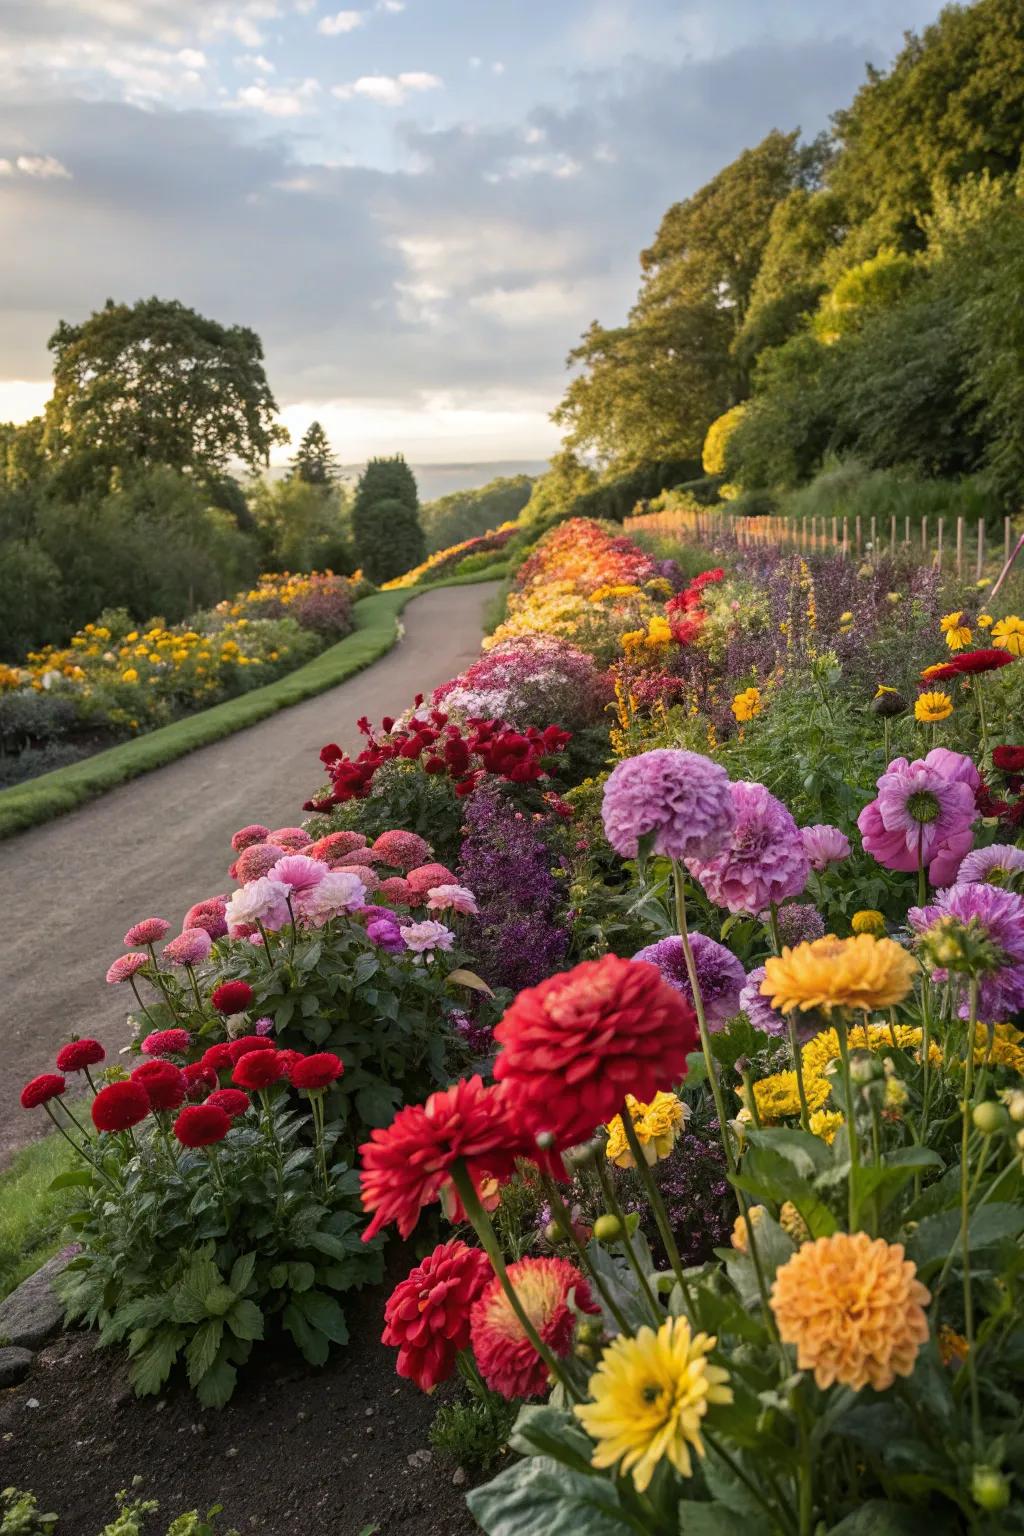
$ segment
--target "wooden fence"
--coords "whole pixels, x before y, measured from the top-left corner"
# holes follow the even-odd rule
[[[788,518],[777,516],[736,516],[710,509],[653,512],[626,519],[624,531],[639,527],[672,539],[701,541],[726,538],[743,548],[780,544],[803,550],[833,550],[849,558],[874,558],[899,552],[915,554],[920,563],[953,569],[958,576],[973,571],[980,580],[988,562],[1006,567],[1014,544],[1010,517],[1004,518],[1002,542],[992,539],[988,548],[984,519],[934,517],[924,517],[916,527],[908,517],[901,520],[894,516],[888,519],[810,516]]]

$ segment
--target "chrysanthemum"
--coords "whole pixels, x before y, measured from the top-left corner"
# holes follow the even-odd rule
[[[1024,849],[1008,844],[993,844],[986,848],[973,850],[965,856],[956,875],[956,884],[984,883],[997,886],[1006,886],[1013,877],[1024,871]]]
[[[886,937],[886,925],[884,915],[876,909],[861,909],[853,914],[851,921],[851,929],[854,934],[869,934],[877,938]]]
[[[608,842],[623,858],[637,858],[641,840],[652,838],[652,852],[678,860],[690,857],[710,858],[724,846],[735,822],[735,811],[729,795],[729,781],[724,769],[707,758],[682,749],[657,749],[620,762],[608,778],[603,791],[602,817]]]
[[[958,651],[971,642],[972,634],[971,629],[963,623],[963,611],[956,611],[944,616],[940,621],[940,628],[944,632],[947,646],[951,651]]]
[[[386,878],[379,883],[374,894],[385,902],[395,905],[406,906],[412,906],[416,899],[408,881],[403,876],[395,876]]]
[[[746,979],[742,964],[726,947],[702,933],[696,932],[690,935],[690,945],[709,1030],[715,1031],[724,1027],[740,1008],[740,993]],[[670,936],[637,952],[633,960],[648,962],[656,966],[665,980],[693,1004],[693,995],[686,966],[682,940],[677,936]]]
[[[162,953],[163,958],[172,964],[184,966],[189,965],[194,966],[200,964],[209,954],[213,942],[209,934],[204,928],[196,927],[184,931],[166,945]]]
[[[1018,657],[1024,655],[1024,621],[1018,615],[1009,615],[996,623],[990,631],[994,646],[1007,651],[1013,656]]]
[[[784,1343],[796,1346],[798,1368],[813,1371],[817,1386],[823,1391],[837,1382],[858,1392],[866,1386],[884,1392],[898,1376],[911,1376],[920,1347],[928,1340],[928,1323],[923,1309],[931,1300],[929,1291],[916,1278],[916,1266],[905,1258],[904,1247],[859,1233],[839,1233],[805,1244],[776,1272],[770,1302]]]
[[[272,866],[267,875],[268,879],[279,882],[286,887],[293,897],[299,893],[308,892],[320,883],[327,873],[326,866],[321,862],[301,853],[285,855]]]
[[[312,840],[311,836],[303,827],[291,826],[272,830],[267,833],[267,842],[278,846],[286,852],[299,852],[307,849]]]
[[[289,921],[288,904],[289,888],[282,883],[264,876],[250,881],[234,892],[227,903],[226,918],[230,932],[259,922],[273,931],[282,927]]]
[[[806,856],[812,869],[820,873],[829,865],[846,859],[852,853],[848,837],[837,827],[827,824],[817,824],[800,829],[800,834]]]
[[[307,847],[306,852],[310,857],[319,859],[330,867],[334,867],[342,858],[357,849],[366,849],[368,840],[364,834],[354,831],[344,830],[327,834]]]
[[[805,1011],[817,1008],[829,1014],[833,1008],[869,1011],[898,1004],[911,989],[918,968],[915,960],[894,941],[862,933],[843,940],[831,935],[790,949],[785,946],[781,956],[767,958],[761,990],[775,1009],[785,1012],[795,1008]]]
[[[285,850],[275,844],[261,843],[245,849],[233,865],[234,877],[243,886],[266,876],[278,861],[285,856]]]
[[[253,988],[244,980],[233,980],[221,983],[211,992],[210,1000],[214,1009],[226,1016],[242,1012],[250,1007],[254,998]]]
[[[231,1118],[224,1108],[207,1100],[204,1104],[188,1107],[182,1110],[175,1120],[172,1128],[177,1139],[185,1148],[196,1149],[215,1144],[224,1139],[231,1127]]]
[[[148,956],[139,952],[134,952],[119,956],[110,966],[106,973],[106,980],[108,984],[115,985],[122,983],[135,975],[149,963]]]
[[[98,1131],[114,1133],[129,1129],[146,1118],[150,1112],[149,1096],[141,1084],[128,1079],[112,1083],[101,1089],[93,1101],[91,1108],[93,1122]]]
[[[411,890],[417,897],[425,897],[431,888],[444,885],[454,885],[458,883],[457,878],[445,865],[435,862],[431,862],[412,868],[406,877]]]
[[[215,941],[227,934],[227,924],[225,918],[226,896],[220,895],[204,899],[191,907],[186,914],[182,926],[183,931],[202,929],[210,935],[211,940]]]
[[[692,1452],[703,1458],[702,1423],[711,1406],[733,1402],[728,1372],[708,1359],[718,1340],[703,1333],[693,1334],[685,1316],[667,1319],[656,1332],[645,1325],[632,1337],[620,1334],[605,1350],[589,1384],[594,1402],[576,1405],[573,1411],[597,1446],[591,1460],[595,1468],[606,1469],[619,1464],[622,1475],[631,1474],[637,1490],[644,1493],[661,1463],[666,1459],[683,1478],[693,1476]]]
[[[893,759],[877,782],[878,796],[859,814],[858,823],[866,851],[887,868],[905,871],[916,870],[920,858],[927,867],[933,885],[947,882],[972,843],[972,825],[976,817],[975,792],[981,781],[970,759],[937,747],[922,760]]]
[[[730,1238],[730,1245],[737,1252],[745,1254],[749,1251],[749,1229],[753,1228],[756,1235],[756,1230],[767,1213],[765,1207],[759,1204],[755,1204],[748,1207],[745,1217],[742,1212],[735,1218],[732,1228]]]
[[[697,1048],[699,1038],[693,1009],[651,964],[608,955],[597,961],[586,961],[519,993],[494,1032],[501,1049],[494,1068],[495,1079],[508,1084],[531,1131],[552,1131],[561,1147],[582,1141],[615,1116],[629,1091],[644,1102],[684,1080],[688,1053]]]
[[[124,945],[129,948],[152,945],[160,941],[170,931],[171,925],[168,921],[158,917],[153,917],[141,921],[130,927],[124,937]]]
[[[147,1094],[152,1108],[156,1110],[169,1110],[177,1108],[184,1101],[188,1084],[183,1071],[167,1060],[155,1059],[142,1063],[131,1072],[131,1081],[139,1083]]]
[[[509,1399],[544,1396],[549,1385],[547,1368],[526,1334],[498,1277],[494,1276],[472,1308],[470,1324],[471,1345],[482,1377],[490,1389]],[[557,1257],[527,1258],[507,1266],[508,1279],[541,1339],[558,1359],[567,1356],[572,1346],[578,1312],[599,1314],[583,1274],[571,1262]]]
[[[250,824],[236,832],[231,839],[231,845],[234,852],[241,853],[250,846],[257,845],[265,841],[269,834],[269,829],[261,824]]]
[[[987,1021],[999,1020],[1024,1008],[1024,897],[995,885],[983,883],[959,883],[939,893],[936,902],[923,908],[913,907],[908,912],[908,923],[917,934],[924,934],[937,925],[951,920],[988,941],[992,947],[992,964],[979,981],[979,1014]],[[961,1003],[961,1016],[967,1016],[966,996]]]
[[[686,858],[687,870],[698,879],[711,901],[733,913],[756,914],[804,891],[810,868],[798,827],[786,807],[761,784],[737,781],[728,785],[735,818],[733,829],[720,852],[710,859]]]
[[[372,850],[384,863],[405,873],[426,862],[430,853],[430,846],[422,837],[410,831],[396,829],[381,833],[372,845]]]
[[[626,1095],[626,1102],[646,1163],[650,1166],[669,1156],[684,1125],[689,1111],[675,1093],[659,1092],[650,1104],[641,1103],[631,1095]],[[605,1148],[606,1159],[619,1167],[630,1168],[636,1167],[634,1156],[627,1139],[621,1113],[607,1125],[608,1138]]]
[[[20,1103],[23,1108],[30,1109],[41,1106],[56,1097],[62,1096],[66,1091],[67,1085],[64,1076],[59,1073],[46,1073],[37,1076],[24,1085],[20,1095]]]
[[[794,1070],[782,1070],[754,1083],[754,1096],[759,1118],[762,1124],[771,1125],[800,1115],[801,1109],[798,1081]],[[804,1081],[805,1095],[811,1111],[821,1108],[830,1095],[830,1084],[826,1078],[808,1078],[805,1071]]]
[[[155,1031],[147,1035],[142,1042],[141,1050],[144,1055],[162,1058],[175,1055],[185,1055],[191,1046],[191,1035],[185,1028],[172,1028],[167,1030]]]
[[[814,1111],[809,1117],[809,1126],[811,1133],[823,1140],[830,1145],[834,1142],[836,1136],[845,1123],[845,1118],[841,1113],[825,1108]]]
[[[322,879],[299,893],[293,900],[294,909],[303,920],[313,926],[318,926],[339,916],[358,910],[366,901],[367,887],[359,871],[353,868],[336,868],[328,870],[323,866],[324,871]]]
[[[457,1239],[438,1245],[394,1290],[385,1305],[385,1326],[381,1342],[399,1350],[396,1372],[428,1393],[452,1375],[458,1352],[468,1347],[470,1339],[470,1309],[494,1275],[489,1261],[481,1249],[471,1248]]]
[[[731,702],[731,712],[738,723],[747,723],[761,713],[762,707],[762,696],[760,690],[756,687],[750,687],[744,691],[736,694]]]
[[[948,718],[953,713],[953,703],[949,695],[942,691],[927,691],[919,695],[915,703],[915,719],[922,723],[931,724],[940,722]]]

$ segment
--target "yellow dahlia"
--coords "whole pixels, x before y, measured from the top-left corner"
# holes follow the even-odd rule
[[[1016,615],[1009,615],[992,626],[991,636],[994,646],[1006,650],[1012,655],[1019,657],[1024,654],[1024,621]]]
[[[874,909],[864,909],[853,914],[851,925],[854,934],[868,933],[877,938],[885,937],[886,932],[885,920],[882,913]]]
[[[762,698],[760,690],[756,687],[751,687],[744,691],[736,694],[732,701],[731,710],[738,723],[747,723],[762,711]]]
[[[784,947],[781,956],[768,958],[760,991],[777,1011],[821,1009],[829,1013],[833,1008],[867,1010],[899,1004],[911,989],[917,966],[915,960],[894,941],[863,933],[844,940],[831,935],[790,948]]]
[[[883,1051],[894,1047],[906,1051],[920,1045],[923,1033],[919,1027],[897,1024],[894,1029],[888,1024],[854,1025],[848,1032],[849,1050]],[[825,1076],[829,1063],[840,1056],[839,1036],[834,1028],[821,1031],[802,1047],[801,1056],[805,1078]]]
[[[748,1250],[748,1229],[747,1220],[741,1212],[736,1218],[733,1225],[730,1240],[732,1248],[738,1252],[746,1254]],[[753,1205],[748,1208],[747,1214],[751,1226],[756,1230],[765,1214],[765,1207],[761,1205]]]
[[[821,1109],[811,1114],[809,1121],[810,1132],[830,1145],[834,1142],[836,1136],[845,1122],[844,1116],[838,1112],[826,1109]]]
[[[920,693],[915,703],[915,717],[919,722],[934,724],[946,719],[953,713],[953,705],[950,696],[942,690]]]
[[[596,1444],[592,1466],[603,1470],[619,1464],[622,1475],[631,1473],[636,1489],[645,1492],[661,1462],[666,1458],[683,1478],[693,1475],[692,1451],[705,1455],[700,1426],[711,1405],[731,1403],[733,1396],[727,1371],[707,1359],[718,1340],[703,1333],[692,1335],[688,1319],[678,1316],[663,1323],[657,1332],[644,1326],[632,1338],[621,1334],[606,1348],[589,1384],[593,1402],[576,1405],[573,1411]]]
[[[637,1137],[643,1149],[646,1162],[650,1167],[671,1153],[689,1111],[674,1093],[659,1091],[649,1104],[642,1103],[629,1094],[626,1098]],[[607,1160],[622,1168],[634,1168],[635,1161],[627,1140],[621,1115],[618,1115],[606,1126],[609,1134],[606,1149]]]
[[[880,1392],[889,1388],[897,1376],[911,1375],[919,1349],[928,1339],[928,1324],[923,1308],[931,1299],[927,1288],[916,1279],[916,1266],[906,1259],[903,1247],[862,1233],[838,1233],[803,1245],[776,1273],[770,1300],[783,1342],[796,1346],[798,1368],[812,1370],[817,1385],[822,1391],[837,1383],[859,1390],[868,1385]]]
[[[758,1116],[762,1124],[770,1125],[800,1114],[801,1110],[798,1085],[795,1070],[786,1070],[770,1076],[754,1084],[754,1093]],[[809,1081],[805,1072],[805,1092],[811,1109],[820,1108],[828,1098],[831,1086],[823,1076]]]

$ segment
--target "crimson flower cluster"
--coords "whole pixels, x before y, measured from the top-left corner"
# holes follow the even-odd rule
[[[693,578],[687,587],[667,602],[665,608],[674,639],[684,645],[692,643],[700,633],[707,616],[701,605],[705,586],[724,580],[724,570],[716,567]]]
[[[516,783],[534,782],[547,776],[547,760],[564,750],[572,736],[555,724],[542,729],[532,726],[521,732],[500,720],[471,720],[464,729],[439,708],[421,716],[422,695],[417,695],[414,713],[406,724],[397,728],[393,717],[383,717],[379,736],[364,716],[357,724],[368,745],[354,759],[332,742],[319,753],[332,783],[328,793],[305,803],[304,809],[321,812],[369,794],[377,770],[388,761],[403,760],[420,762],[426,773],[451,777],[459,797],[471,793],[486,772]]]
[[[997,819],[1003,828],[1015,833],[1024,823],[1024,746],[1012,745],[1001,745],[994,748],[992,755],[993,769],[1002,782],[997,789],[984,783],[976,795],[979,812],[983,816]]]

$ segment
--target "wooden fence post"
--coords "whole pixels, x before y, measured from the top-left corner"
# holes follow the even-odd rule
[[[897,519],[895,514],[891,515],[889,550],[890,557],[894,556],[897,542]]]
[[[922,561],[927,554],[928,546],[928,518],[925,514],[922,518],[921,530],[922,538]]]
[[[940,516],[938,520],[937,552],[936,563],[940,572],[943,564],[943,535],[945,518]]]
[[[862,519],[858,513],[855,520],[855,552],[858,558],[860,557],[862,544]]]
[[[983,575],[984,567],[984,556],[985,540],[984,519],[979,517],[977,531],[977,579],[980,581]]]
[[[906,515],[904,522],[904,544],[909,547],[911,540],[910,523],[911,521],[909,515]]]
[[[964,530],[964,517],[961,515],[957,517],[956,538],[956,572],[957,576],[962,575]]]
[[[848,557],[849,548],[848,518],[844,516],[843,521],[842,548],[842,553],[844,557]]]

